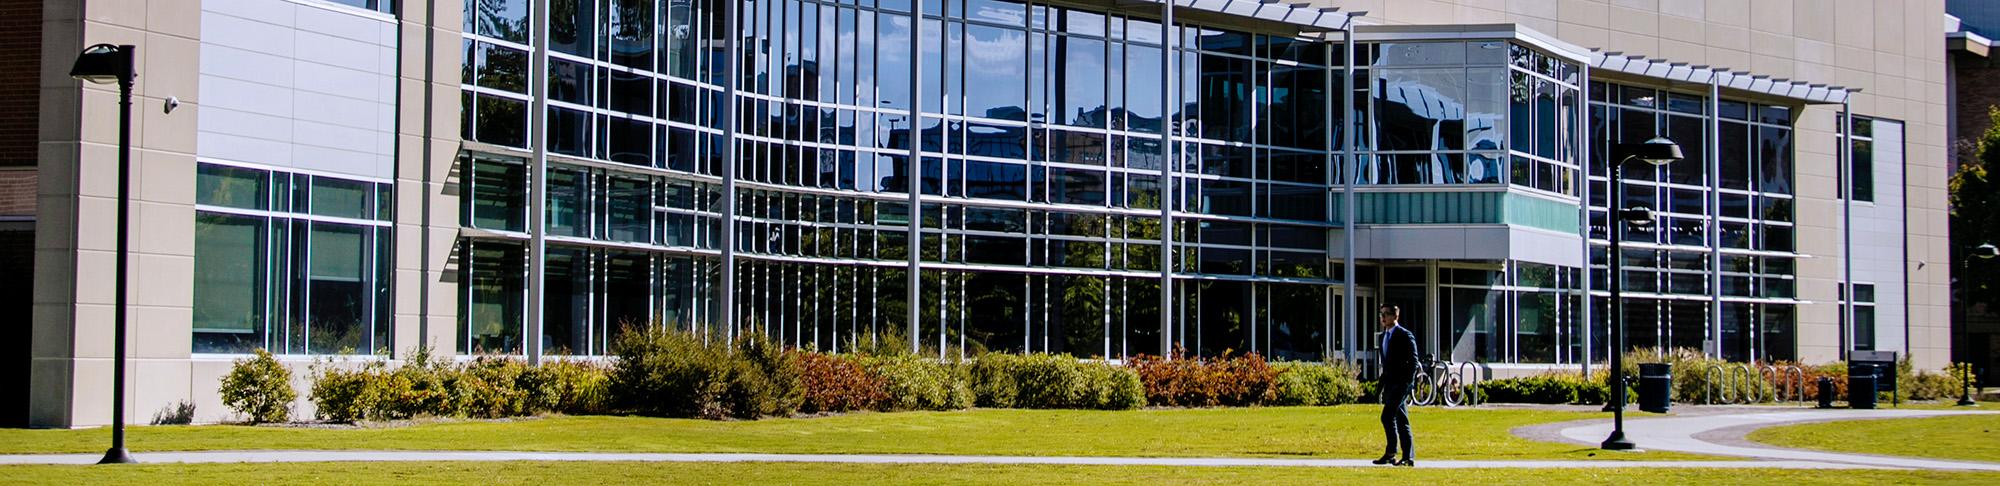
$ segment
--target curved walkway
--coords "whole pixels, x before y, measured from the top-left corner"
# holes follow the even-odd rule
[[[1751,431],[1765,427],[1827,421],[1933,417],[1955,415],[1997,413],[1979,411],[1922,410],[1776,409],[1761,407],[1696,408],[1693,413],[1657,418],[1635,418],[1629,413],[1625,422],[1626,436],[1643,449],[1762,459],[1753,464],[1766,464],[1770,461],[1797,461],[1883,468],[2000,471],[2000,463],[1991,463],[1830,452],[1784,448],[1749,442],[1743,438]],[[1557,433],[1562,441],[1595,446],[1608,436],[1612,429],[1611,420],[1593,420],[1588,422],[1561,424]],[[1547,433],[1520,429],[1517,434],[1528,438],[1548,440]]]

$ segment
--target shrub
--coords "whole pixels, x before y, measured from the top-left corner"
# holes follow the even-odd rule
[[[1579,373],[1556,372],[1533,376],[1480,381],[1479,389],[1487,401],[1501,403],[1584,404],[1604,403],[1607,386],[1604,381],[1587,379]],[[1598,373],[1607,379],[1608,373]]]
[[[604,413],[608,410],[608,372],[605,366],[581,361],[555,360],[528,369],[520,378],[523,387],[532,391],[529,397],[533,410],[576,415]]]
[[[1364,392],[1356,370],[1342,363],[1330,363],[1326,364],[1289,362],[1275,365],[1277,371],[1275,404],[1290,406],[1320,406],[1356,403]]]
[[[1912,361],[1906,356],[1898,364],[1898,392],[1906,400],[1927,400],[1954,399],[1961,396],[1967,386],[1962,378],[1960,367],[1971,367],[1966,363],[1955,364],[1935,372],[1928,370],[1916,370]]]
[[[1016,406],[1016,399],[1020,391],[1016,378],[1024,358],[1018,355],[1006,353],[988,353],[979,356],[967,369],[975,397],[975,406],[990,408],[1012,408]]]
[[[1097,409],[1114,410],[1138,408],[1145,404],[1144,388],[1137,374],[1131,370],[1099,360],[1080,360],[1069,355],[989,353],[980,357],[968,370],[979,406],[1048,409]]]
[[[289,421],[292,403],[298,396],[291,382],[292,376],[289,368],[278,361],[267,350],[257,349],[254,357],[235,361],[230,372],[221,379],[220,394],[224,404],[234,411],[248,418],[252,423],[281,422]]]
[[[649,416],[719,418],[731,415],[722,401],[731,369],[722,347],[696,335],[649,326],[642,329],[627,328],[613,343],[612,351],[618,358],[611,371],[609,387],[614,407]]]
[[[785,348],[761,334],[748,334],[738,338],[732,354],[726,357],[731,363],[724,399],[732,416],[739,418],[754,418],[771,415],[787,416],[796,412],[802,396],[798,351]]]
[[[799,360],[802,399],[799,407],[801,412],[810,413],[843,412],[881,409],[887,400],[886,383],[880,376],[873,373],[851,356],[840,356],[817,353],[800,353]]]
[[[870,356],[862,358],[868,369],[883,379],[888,398],[884,403],[886,410],[954,410],[970,408],[974,400],[964,369],[952,363],[945,363],[911,355],[893,356]]]
[[[1255,353],[1232,357],[1227,354],[1213,358],[1186,357],[1184,350],[1177,350],[1174,359],[1146,356],[1134,357],[1132,365],[1142,381],[1149,404],[1163,406],[1245,406],[1269,403],[1276,398],[1277,371]]]

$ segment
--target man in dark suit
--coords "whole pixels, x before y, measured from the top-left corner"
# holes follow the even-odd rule
[[[1383,408],[1381,418],[1385,431],[1385,454],[1372,463],[1380,465],[1414,466],[1413,445],[1407,409],[1407,404],[1418,362],[1416,339],[1412,333],[1399,325],[1399,308],[1393,305],[1383,305],[1377,311],[1382,333],[1378,354],[1382,367],[1379,384],[1380,397]],[[1395,459],[1400,444],[1401,460]]]

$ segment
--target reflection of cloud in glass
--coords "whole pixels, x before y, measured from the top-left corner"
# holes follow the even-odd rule
[[[988,74],[1015,77],[1022,76],[1022,70],[1025,66],[1026,35],[1021,31],[975,28],[968,37],[967,54],[969,61],[968,66],[974,74]],[[989,34],[996,31],[1001,33],[998,38],[982,38],[980,34]]]

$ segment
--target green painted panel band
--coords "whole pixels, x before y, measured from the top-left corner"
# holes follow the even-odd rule
[[[1356,194],[1356,220],[1362,224],[1509,224],[1569,233],[1579,232],[1577,204],[1503,192],[1454,192],[1369,192]],[[1334,197],[1334,214],[1341,214],[1342,197]]]
[[[1510,193],[1506,198],[1506,222],[1510,224],[1544,229],[1571,234],[1580,234],[1579,209],[1578,204],[1555,201],[1542,198]]]

